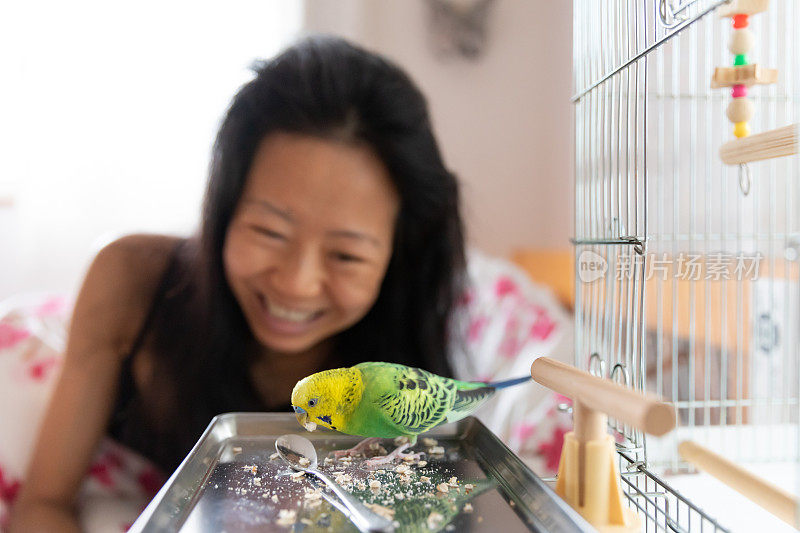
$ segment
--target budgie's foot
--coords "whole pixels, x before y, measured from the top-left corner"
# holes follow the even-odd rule
[[[394,462],[395,460],[412,461],[418,461],[424,453],[417,453],[413,452],[409,453],[402,453],[412,445],[409,442],[398,447],[389,454],[387,455],[374,457],[369,459],[364,462],[364,465],[368,467],[372,467],[386,464]]]
[[[378,437],[370,437],[361,441],[353,447],[345,450],[337,450],[333,452],[335,460],[344,457],[354,457],[360,455],[366,456],[370,450],[375,449],[374,445],[378,443],[381,439]]]

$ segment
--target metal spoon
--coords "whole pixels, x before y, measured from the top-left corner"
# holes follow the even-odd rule
[[[279,437],[275,444],[277,451],[292,469],[313,475],[322,481],[337,495],[348,511],[344,513],[356,526],[361,532],[393,532],[395,528],[393,522],[371,511],[354,496],[345,490],[327,475],[317,469],[318,462],[315,448],[311,441],[298,435],[289,434]],[[308,459],[307,465],[303,459]]]

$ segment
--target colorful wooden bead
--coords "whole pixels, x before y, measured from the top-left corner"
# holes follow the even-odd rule
[[[733,16],[733,28],[738,29],[742,28],[746,28],[749,24],[749,16],[746,14],[739,14]]]
[[[729,51],[733,54],[738,55],[744,55],[752,49],[755,41],[755,35],[748,29],[737,29],[732,32],[728,47]]]
[[[750,135],[750,130],[748,122],[737,122],[734,126],[734,134],[737,138],[741,138],[746,137]]]
[[[726,113],[729,120],[733,123],[747,122],[754,116],[754,106],[751,100],[747,98],[734,98],[728,105]]]
[[[734,58],[734,66],[740,66],[747,65],[748,63],[747,58],[745,54],[736,54]]]
[[[747,86],[745,85],[733,85],[732,90],[732,98],[739,98],[746,97],[748,93]]]

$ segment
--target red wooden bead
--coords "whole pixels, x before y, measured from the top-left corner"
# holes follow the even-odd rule
[[[745,97],[747,96],[747,87],[744,85],[734,85],[732,88],[732,95],[734,98]]]
[[[749,24],[748,18],[749,18],[747,14],[738,14],[733,16],[733,28],[739,29],[740,28],[746,28]]]

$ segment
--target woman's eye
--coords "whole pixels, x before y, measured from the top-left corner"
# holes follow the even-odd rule
[[[351,254],[339,252],[334,252],[333,257],[338,261],[351,263],[354,262],[363,262],[362,258]]]
[[[253,229],[258,233],[270,238],[282,240],[286,237],[282,234],[266,228],[254,226]]]

